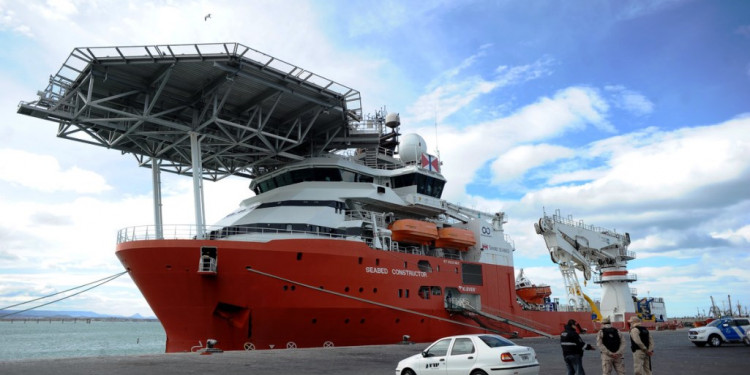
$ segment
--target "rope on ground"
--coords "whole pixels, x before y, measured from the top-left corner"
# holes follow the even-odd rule
[[[87,291],[109,282],[119,277],[128,272],[129,271],[125,271],[94,281],[84,284],[62,291],[20,303],[0,308],[0,310],[6,310],[10,308],[26,304],[51,297],[74,290],[79,289],[94,284],[95,285],[75,293],[49,302],[29,308],[2,315],[0,315],[0,319],[3,318],[32,310],[73,297]]]

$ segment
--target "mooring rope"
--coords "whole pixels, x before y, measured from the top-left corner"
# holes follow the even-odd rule
[[[256,270],[249,267],[245,268],[251,272],[268,277],[294,284],[320,292],[327,293],[341,297],[351,299],[370,304],[407,313],[425,317],[458,325],[474,328],[480,328],[497,333],[501,333],[499,331],[487,328],[478,327],[474,325],[453,320],[412,310],[407,309],[374,301],[328,290],[288,279],[275,275]]]
[[[4,318],[8,316],[14,315],[35,309],[70,298],[97,287],[109,282],[119,277],[128,272],[129,271],[125,271],[94,281],[84,284],[62,291],[16,304],[0,308],[0,310],[6,310],[10,308],[26,304],[51,297],[74,290],[79,289],[94,284],[93,286],[72,294],[46,303],[22,310],[12,312],[8,314],[0,315],[0,318]]]

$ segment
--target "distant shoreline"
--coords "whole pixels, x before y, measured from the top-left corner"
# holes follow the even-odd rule
[[[71,322],[75,323],[80,322],[86,323],[94,321],[103,322],[159,322],[159,320],[155,318],[138,318],[116,317],[81,317],[59,316],[51,316],[47,317],[41,316],[35,316],[31,317],[27,316],[20,316],[16,317],[8,317],[0,319],[0,322],[9,322],[13,323],[18,322],[25,323],[32,322]]]

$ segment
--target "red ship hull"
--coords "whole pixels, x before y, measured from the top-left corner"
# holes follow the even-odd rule
[[[482,285],[464,285],[461,274],[462,261],[389,251],[375,250],[360,242],[327,239],[287,239],[258,242],[219,240],[146,240],[121,243],[117,248],[117,255],[159,319],[167,334],[166,352],[192,351],[205,345],[208,338],[217,340],[216,347],[227,350],[391,344],[399,342],[407,334],[413,342],[428,342],[447,335],[494,331],[531,337],[539,334],[509,324],[447,310],[445,295],[420,294],[420,287],[456,288],[463,293],[479,295],[482,311],[555,335],[560,333],[568,319],[575,319],[585,328],[594,329],[588,312],[556,312],[523,310],[516,301],[513,267],[482,264]],[[217,248],[217,267],[215,273],[199,273],[200,248],[208,246]],[[418,261],[431,263],[428,272],[419,270]]]

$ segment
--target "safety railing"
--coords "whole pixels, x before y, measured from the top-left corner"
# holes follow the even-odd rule
[[[147,240],[178,239],[203,240],[210,239],[219,239],[239,235],[263,235],[267,234],[282,235],[290,235],[306,237],[310,236],[332,238],[344,238],[349,236],[338,233],[331,233],[319,231],[306,231],[275,228],[251,227],[237,227],[205,226],[203,231],[198,231],[199,227],[195,225],[187,224],[183,225],[169,225],[162,228],[161,234],[157,231],[157,227],[153,225],[137,226],[124,228],[118,231],[117,240],[118,244],[127,242]]]

